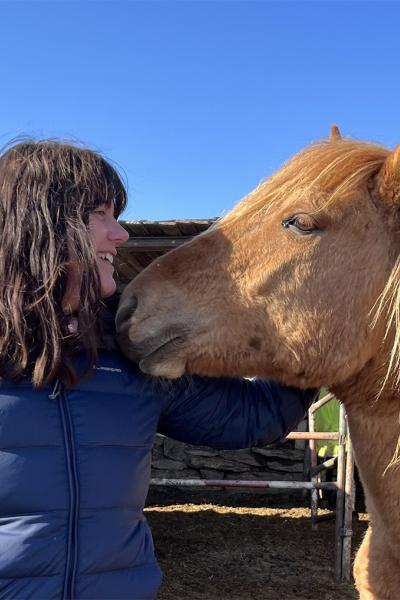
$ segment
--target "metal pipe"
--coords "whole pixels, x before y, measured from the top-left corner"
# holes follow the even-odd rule
[[[316,475],[325,470],[333,468],[336,465],[337,461],[337,456],[335,456],[318,465],[314,468],[311,469],[311,473],[312,475]]]
[[[154,478],[149,482],[153,485],[166,486],[199,487],[218,487],[233,488],[240,487],[274,489],[306,489],[311,490],[315,488],[318,489],[337,490],[336,482],[331,482],[315,483],[311,482],[269,481],[232,480],[227,480],[181,479],[159,478]]]
[[[292,432],[287,435],[285,439],[313,440],[339,440],[339,436],[340,436],[339,432]]]
[[[327,403],[334,398],[335,398],[334,394],[330,393],[328,393],[317,401],[312,404],[309,409],[310,412],[316,412],[316,411]]]

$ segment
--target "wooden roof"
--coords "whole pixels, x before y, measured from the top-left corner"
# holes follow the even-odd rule
[[[196,235],[209,228],[216,219],[200,219],[196,220],[177,220],[155,221],[119,221],[129,234],[128,242],[119,248],[116,263],[119,283],[122,287],[132,279],[155,259],[172,249],[191,239]]]

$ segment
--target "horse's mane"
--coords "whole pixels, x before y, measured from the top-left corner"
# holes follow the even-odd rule
[[[238,204],[233,210],[216,223],[215,227],[223,226],[245,217],[249,219],[258,218],[286,199],[297,189],[299,197],[307,195],[316,191],[325,198],[324,205],[329,204],[339,197],[346,194],[367,183],[380,169],[389,154],[390,150],[381,145],[344,138],[332,141],[322,140],[311,145],[293,157],[279,170],[273,175],[264,181]]]

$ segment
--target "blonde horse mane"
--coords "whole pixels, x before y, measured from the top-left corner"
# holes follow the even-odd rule
[[[236,222],[245,217],[250,220],[257,219],[268,213],[274,207],[278,205],[297,189],[300,198],[316,191],[326,199],[324,206],[333,202],[340,196],[351,192],[368,182],[380,169],[391,151],[386,147],[376,144],[334,136],[329,140],[322,140],[313,144],[293,157],[276,173],[264,181],[238,204],[232,211],[217,222],[215,228]]]
[[[388,383],[390,377],[393,373],[394,384],[394,388],[399,390],[400,386],[400,257],[398,257],[386,284],[374,308],[375,312],[371,327],[374,327],[382,315],[387,315],[385,338],[386,340],[391,332],[394,332],[394,341],[391,349],[388,363],[385,375],[377,397],[378,399]],[[391,467],[396,468],[400,466],[400,433],[399,435],[395,451],[393,456],[383,473],[383,477]]]

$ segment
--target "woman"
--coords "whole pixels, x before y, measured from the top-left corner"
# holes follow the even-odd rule
[[[303,416],[314,392],[285,388],[271,382],[194,378],[172,384],[167,388],[146,377],[106,341],[105,326],[107,322],[103,300],[115,292],[113,257],[129,236],[116,220],[126,204],[126,191],[115,169],[94,151],[54,141],[19,143],[0,155],[0,600],[101,599],[151,600],[156,595],[161,579],[149,529],[142,511],[148,489],[152,442],[157,431],[189,443],[209,445],[219,448],[235,448],[276,441],[287,434]]]

